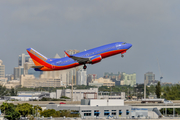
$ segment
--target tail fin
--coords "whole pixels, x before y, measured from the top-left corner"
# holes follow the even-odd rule
[[[29,49],[26,49],[28,53],[32,59],[34,63],[36,66],[40,66],[44,65],[44,64],[48,58],[38,52],[32,48],[27,48]]]

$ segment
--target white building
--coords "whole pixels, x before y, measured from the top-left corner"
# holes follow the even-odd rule
[[[88,98],[92,98],[97,99],[98,97],[98,88],[91,88],[89,89],[81,89],[73,90],[73,101],[81,101],[81,99]],[[56,92],[54,92],[50,93],[50,98],[53,98],[60,99],[60,97],[65,96],[71,98],[71,93],[72,93],[71,89],[67,89],[63,90],[56,90]]]
[[[90,83],[89,84],[90,86],[94,86],[94,85],[99,87],[99,86],[103,85],[104,86],[115,86],[115,82],[112,82],[112,80],[106,78],[102,78],[102,77],[98,79],[96,79]]]
[[[30,62],[29,61],[30,56],[29,55],[25,55],[23,52],[22,55],[19,55],[18,60],[18,66],[20,66],[24,67],[24,63],[26,62]]]
[[[87,85],[87,71],[82,69],[81,69],[76,73],[78,74],[77,78],[78,76],[77,81],[77,85]]]
[[[20,80],[20,76],[24,74],[24,68],[21,66],[17,67],[15,67],[14,70],[14,79],[16,80]]]
[[[0,78],[5,78],[5,65],[3,65],[3,61],[1,59],[0,62]]]

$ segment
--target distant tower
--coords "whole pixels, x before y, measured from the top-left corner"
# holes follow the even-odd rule
[[[78,76],[76,77],[78,77],[77,81],[77,85],[87,85],[87,71],[85,71],[82,69],[81,68],[78,72]]]
[[[3,61],[1,59],[0,62],[0,78],[5,78],[5,65],[3,65]]]
[[[23,52],[22,55],[19,55],[18,62],[18,66],[20,66],[24,67],[24,63],[26,62],[30,62],[29,61],[30,56],[29,55],[25,55]]]
[[[146,83],[147,84],[150,82],[155,80],[155,74],[152,73],[154,72],[146,72],[148,73],[144,74],[144,80]]]
[[[15,80],[19,80],[21,75],[25,73],[26,72],[28,71],[25,69],[24,71],[24,65],[25,67],[26,68],[28,66],[24,64],[31,61],[29,60],[31,60],[29,55],[25,55],[23,52],[20,56],[19,54],[18,61],[18,67],[15,67],[14,70],[14,78]]]
[[[148,83],[155,80],[155,74],[152,73],[154,72],[146,72],[148,73],[144,74],[144,99],[146,99],[146,87]]]

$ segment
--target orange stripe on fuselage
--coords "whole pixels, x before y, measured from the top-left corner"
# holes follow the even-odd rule
[[[41,65],[45,67],[43,67],[39,70],[46,71],[51,71],[52,70],[51,67],[50,69],[51,65],[46,66],[48,65],[46,65],[47,63],[39,58],[33,54],[31,52],[27,51],[30,56],[32,59],[35,65],[37,66]]]
[[[52,65],[42,60],[33,54],[31,52],[27,51],[35,64],[36,65],[37,64],[38,65],[42,65],[45,67],[40,68],[40,70],[45,71],[61,70],[72,68],[76,66],[77,66],[81,65],[79,63],[75,63],[68,65],[62,66],[58,66]]]

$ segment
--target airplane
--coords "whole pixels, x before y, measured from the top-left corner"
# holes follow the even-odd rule
[[[94,64],[99,62],[103,59],[117,54],[121,54],[121,57],[125,57],[124,56],[123,54],[127,52],[126,51],[132,47],[132,44],[123,42],[117,42],[113,43],[105,45],[88,50],[81,52],[76,54],[70,55],[65,51],[64,51],[67,56],[68,57],[60,58],[48,58],[43,55],[32,48],[28,48],[26,49],[28,53],[32,59],[35,65],[31,67],[34,68],[35,71],[48,71],[63,70],[75,67],[82,65],[84,65],[83,67],[84,71],[87,67],[86,64]]]

